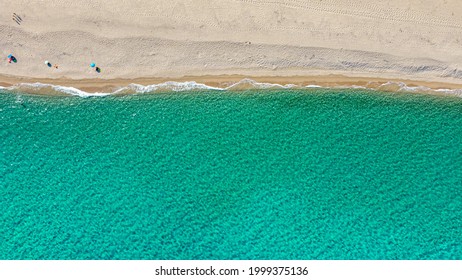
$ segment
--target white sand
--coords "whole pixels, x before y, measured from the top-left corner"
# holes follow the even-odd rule
[[[233,74],[245,76],[308,76],[336,74],[355,76],[462,84],[462,3],[457,0],[253,0],[17,0],[0,0],[0,76],[30,77],[39,81],[44,78],[63,79],[120,79],[159,77],[175,79],[187,75],[220,75]],[[9,53],[14,54],[19,63],[9,65],[6,58]],[[95,62],[103,70],[99,74],[89,67],[90,62]],[[44,60],[60,65],[58,69],[45,67]],[[13,12],[23,18],[20,26],[12,19]]]

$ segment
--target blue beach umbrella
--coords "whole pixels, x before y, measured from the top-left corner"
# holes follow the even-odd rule
[[[10,54],[9,53],[8,58],[12,58],[12,54]]]
[[[92,66],[92,68],[96,66],[96,64],[95,63],[91,63],[90,66],[91,68]]]

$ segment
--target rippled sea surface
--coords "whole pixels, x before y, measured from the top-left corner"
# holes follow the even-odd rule
[[[255,90],[239,92],[215,91],[166,93],[89,98],[28,95],[0,92],[0,259],[462,259],[462,98],[345,90],[317,89],[313,90]]]

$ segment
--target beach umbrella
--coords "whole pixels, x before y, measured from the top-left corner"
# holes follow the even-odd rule
[[[92,68],[96,66],[96,64],[95,63],[91,63],[90,66],[91,68],[92,66]]]
[[[12,58],[12,54],[10,54],[9,53],[8,58]]]
[[[45,65],[49,65],[50,64],[49,61],[45,61],[45,63],[44,61]]]

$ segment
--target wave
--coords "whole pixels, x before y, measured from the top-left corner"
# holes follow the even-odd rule
[[[462,97],[462,89],[434,89],[422,86],[409,86],[402,82],[388,82],[381,84],[377,84],[371,83],[365,86],[360,86],[354,85],[329,87],[318,85],[311,85],[301,86],[293,84],[262,83],[247,78],[235,83],[229,84],[222,87],[215,87],[193,81],[182,82],[170,81],[157,84],[148,85],[132,84],[117,89],[111,92],[88,92],[72,87],[39,83],[22,83],[8,87],[4,87],[0,86],[0,89],[10,92],[49,95],[70,95],[82,97],[101,97],[113,95],[143,94],[147,93],[166,92],[199,91],[207,90],[214,91],[236,91],[256,89],[360,89],[377,91],[427,93],[432,94],[442,94]]]
[[[72,87],[48,84],[38,83],[21,83],[16,85],[8,87],[0,87],[2,89],[10,92],[21,93],[37,94],[50,95],[63,95],[61,94],[80,96],[80,97],[105,96],[111,95],[113,93],[101,93],[97,92],[95,93],[91,93]]]
[[[402,82],[389,82],[382,84],[375,88],[374,90],[382,91],[403,92],[425,93],[432,94],[442,94],[460,97],[462,97],[462,88],[460,89],[435,89],[423,86],[408,86],[406,83]]]

